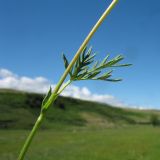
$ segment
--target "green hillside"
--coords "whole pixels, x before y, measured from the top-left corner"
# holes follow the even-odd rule
[[[151,124],[151,118],[153,114],[157,114],[159,117],[159,112],[149,111],[141,111],[137,110],[125,109],[113,107],[109,105],[98,103],[63,97],[58,97],[55,103],[50,109],[47,114],[47,117],[42,126],[43,129],[50,128],[66,128],[71,126],[92,127],[98,127],[96,126],[103,127],[117,127],[129,125],[140,124]],[[0,129],[30,129],[33,125],[39,113],[42,100],[45,95],[22,92],[11,90],[4,90],[0,89]]]
[[[60,160],[104,160],[108,159],[113,160],[150,160],[148,159],[159,160],[160,153],[159,151],[160,141],[159,136],[160,132],[160,128],[151,126],[150,124],[157,123],[159,116],[159,111],[142,111],[131,109],[126,109],[118,108],[103,104],[69,98],[63,97],[59,97],[54,106],[52,106],[48,112],[47,117],[41,127],[41,131],[38,132],[26,156],[26,159],[43,160],[51,160],[55,159]],[[0,160],[10,160],[17,159],[20,150],[29,132],[29,130],[33,125],[35,120],[39,114],[41,102],[44,95],[38,94],[28,93],[10,90],[0,90]]]

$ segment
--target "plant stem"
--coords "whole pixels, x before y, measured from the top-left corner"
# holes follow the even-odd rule
[[[70,64],[69,64],[67,68],[60,79],[53,92],[49,99],[45,105],[47,109],[54,102],[58,95],[59,94],[72,82],[70,81],[69,80],[59,92],[59,90],[61,87],[68,74],[72,67],[75,63],[79,57],[81,53],[84,49],[94,34],[102,23],[106,17],[111,11],[118,1],[119,0],[113,0],[112,2],[102,15],[100,18],[91,30],[87,37],[85,39],[76,53]],[[46,112],[41,112],[35,124],[24,145],[20,153],[18,160],[23,160],[26,152],[27,152],[28,148],[29,147],[34,136],[36,132],[40,126],[44,116]]]
[[[18,158],[18,160],[23,160],[26,152],[27,152],[28,148],[29,147],[34,136],[36,132],[40,126],[42,122],[44,116],[46,112],[41,112],[34,125],[34,126],[31,131],[29,135],[26,140],[24,145],[23,148],[22,148]],[[71,85],[71,82],[73,81],[69,80],[65,83],[64,87],[63,85],[62,87],[58,93],[58,96],[70,83]],[[56,98],[57,98],[57,94],[55,94],[54,96],[54,100],[53,98],[52,101],[53,103]],[[46,104],[47,106],[51,105],[51,103],[50,101]]]
[[[63,88],[58,91],[58,95],[61,94],[61,93],[65,88],[71,84],[72,80],[68,80],[64,85],[64,86],[61,87]]]
[[[44,115],[41,111],[41,113],[38,118],[36,122],[29,135],[27,138],[23,147],[21,150],[20,154],[19,155],[18,160],[23,160],[26,152],[27,152],[28,148],[29,147],[34,136],[38,128],[39,128],[44,116]]]
[[[88,35],[83,42],[78,50],[70,63],[62,76],[57,85],[55,88],[54,93],[57,93],[62,84],[67,76],[72,67],[77,60],[81,53],[84,49],[94,34],[102,23],[107,16],[108,14],[109,16],[109,14],[115,5],[117,4],[118,0],[113,0],[112,2],[102,15],[100,18],[91,30]]]

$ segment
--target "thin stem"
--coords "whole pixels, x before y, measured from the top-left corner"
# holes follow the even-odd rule
[[[72,81],[70,80],[69,80],[63,85],[65,86],[61,86],[63,87],[58,91],[58,95],[61,94],[61,93],[66,87],[70,85]]]
[[[115,5],[117,4],[118,0],[113,0],[112,2],[102,15],[100,18],[91,30],[87,37],[85,39],[76,53],[74,57],[70,63],[62,76],[60,80],[55,88],[54,92],[52,93],[57,93],[62,84],[67,76],[72,67],[77,60],[79,56],[86,46],[94,34],[105,19],[109,14]]]
[[[18,160],[23,160],[26,152],[27,152],[28,148],[29,147],[32,140],[36,132],[40,126],[42,122],[44,116],[46,112],[42,113],[44,112],[41,112],[32,130],[27,138],[27,140],[26,140],[24,145],[19,155]],[[70,80],[69,79],[63,87],[62,85],[62,87],[58,93],[56,96],[55,94],[54,101],[57,97],[57,95],[58,95],[70,84],[71,84],[72,81]],[[50,102],[48,102],[47,106],[50,105]]]
[[[26,140],[24,145],[23,148],[22,148],[18,158],[18,160],[23,160],[26,152],[27,152],[28,148],[30,145],[33,138],[35,134],[38,129],[39,128],[44,116],[43,113],[41,113],[38,118],[36,122],[29,135]]]
[[[85,39],[76,53],[70,64],[68,66],[64,73],[60,79],[52,94],[45,105],[45,108],[49,109],[48,108],[55,100],[58,96],[58,91],[59,91],[60,94],[70,83],[69,81],[60,91],[59,90],[61,87],[68,74],[72,67],[75,63],[79,57],[81,53],[84,49],[94,34],[102,23],[106,17],[111,11],[118,1],[119,0],[113,0],[112,2],[102,15],[95,25],[94,26],[88,35]],[[27,152],[28,148],[29,147],[32,140],[36,132],[40,126],[44,116],[45,116],[46,112],[41,112],[40,115],[37,120],[35,124],[24,145],[20,153],[18,160],[23,160],[26,152]]]

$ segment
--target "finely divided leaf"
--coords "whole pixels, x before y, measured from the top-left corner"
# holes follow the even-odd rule
[[[123,80],[121,79],[106,79],[106,81],[114,82],[118,82]]]
[[[65,68],[67,69],[67,68],[69,64],[67,59],[65,55],[63,53],[63,59]]]
[[[109,55],[107,55],[101,63],[100,65],[104,65],[108,59],[109,57]]]
[[[96,78],[100,80],[105,80],[113,75],[110,74],[114,71],[112,70],[110,71],[106,73],[105,73],[99,77]]]
[[[116,82],[123,80],[121,79],[111,79],[113,70],[105,72],[103,71],[102,70],[114,67],[124,67],[132,65],[130,64],[118,64],[120,61],[124,59],[125,58],[121,55],[119,55],[110,60],[107,59],[109,59],[109,55],[106,56],[100,63],[97,61],[94,62],[95,54],[92,53],[92,47],[90,47],[87,51],[87,46],[82,52],[69,73],[70,74],[70,78],[72,81],[83,80],[103,80],[107,81]],[[69,63],[68,62],[68,61],[64,54],[63,57],[65,68],[67,68]],[[100,75],[101,71],[105,73],[102,75]]]
[[[65,68],[66,70],[69,64],[67,59],[65,55],[63,53],[63,59]],[[72,76],[72,71],[69,71],[70,76]]]
[[[113,67],[127,67],[133,65],[131,64],[117,64],[115,65],[111,66]]]

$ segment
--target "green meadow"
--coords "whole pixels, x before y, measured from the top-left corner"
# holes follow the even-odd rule
[[[99,129],[90,129],[86,128],[84,129],[78,129],[63,130],[59,131],[51,130],[40,131],[37,135],[32,144],[26,157],[26,160],[62,160],[107,160],[144,160],[159,160],[160,154],[159,147],[160,149],[160,129],[156,127],[146,126],[135,126],[133,127],[121,128]],[[11,160],[16,159],[19,151],[24,141],[28,131],[22,130],[0,130],[0,160]]]
[[[47,117],[40,130],[35,137],[25,159],[30,160],[96,160],[159,160],[160,154],[160,131],[159,124],[153,125],[153,115],[159,119],[159,111],[143,111],[132,109],[128,109],[118,108],[103,104],[63,97],[59,97],[48,113]],[[40,110],[40,105],[43,95],[7,90],[0,90],[0,160],[12,160],[16,159],[25,139],[29,132]]]

